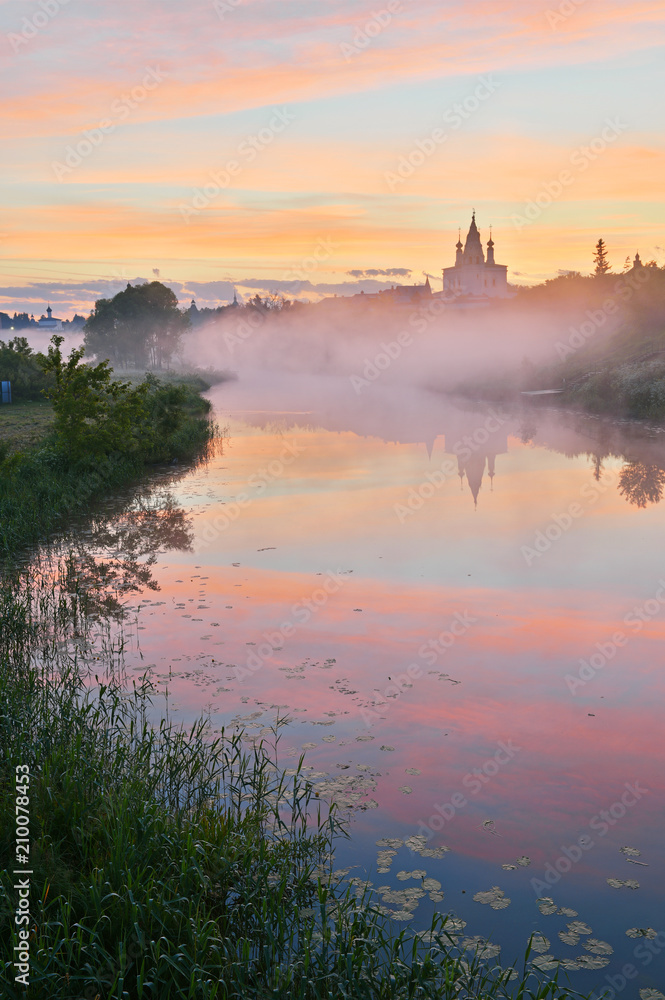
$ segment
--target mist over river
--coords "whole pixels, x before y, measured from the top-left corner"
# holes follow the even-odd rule
[[[79,558],[132,562],[133,582],[124,598],[136,619],[124,657],[132,677],[147,670],[164,694],[154,705],[186,723],[207,712],[213,729],[244,725],[249,738],[269,738],[277,717],[286,720],[278,747],[283,766],[296,767],[300,753],[322,800],[333,800],[350,820],[350,839],[338,845],[336,867],[375,887],[400,926],[424,927],[436,908],[466,921],[465,933],[499,945],[505,963],[522,958],[531,932],[543,932],[541,952],[562,960],[574,990],[612,989],[629,999],[665,983],[664,751],[662,645],[665,634],[665,564],[663,560],[665,434],[534,405],[508,412],[499,406],[456,402],[428,391],[376,384],[356,393],[346,378],[248,372],[210,392],[223,439],[208,462],[173,478],[167,469],[153,480],[147,498],[110,504],[97,527],[78,536]],[[152,517],[142,543],[128,544],[128,523],[139,536]]]

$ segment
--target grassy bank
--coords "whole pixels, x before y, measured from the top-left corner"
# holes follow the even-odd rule
[[[96,386],[92,402],[79,414],[76,408],[84,392],[70,391],[74,403],[58,418],[57,402],[29,402],[0,406],[0,555],[9,556],[26,544],[44,539],[69,517],[86,512],[91,503],[124,483],[140,476],[147,465],[195,458],[206,448],[212,433],[209,402],[200,395],[208,386],[202,379],[191,376],[183,380],[172,379],[166,384],[153,378],[129,389],[131,406],[124,406],[122,392],[113,388],[121,383]],[[102,409],[105,393],[112,402]],[[78,369],[88,378],[85,365]]]
[[[559,389],[559,394],[547,396],[548,405],[562,404],[591,413],[660,422],[665,421],[665,269],[653,265],[618,275],[608,274],[589,277],[565,275],[529,289],[521,289],[517,298],[503,307],[513,312],[516,322],[529,323],[535,331],[549,314],[557,316],[558,335],[544,344],[535,344],[534,355],[538,361],[525,358],[521,365],[512,364],[483,378],[470,379],[454,388],[462,395],[496,401],[515,401],[526,390]]]
[[[5,450],[9,454],[16,451],[22,451],[34,447],[42,442],[52,430],[53,420],[53,407],[47,400],[17,402],[10,404],[0,405],[0,447],[5,446]]]
[[[239,736],[213,735],[203,719],[184,732],[167,724],[150,726],[150,684],[126,688],[118,677],[101,685],[83,669],[81,653],[91,636],[83,594],[63,600],[50,575],[36,574],[30,579],[5,580],[0,593],[0,842],[4,904],[0,912],[0,952],[6,1000],[232,1000],[282,998],[292,1000],[422,998],[561,998],[575,995],[528,969],[514,973],[481,960],[460,943],[460,924],[437,915],[426,934],[396,933],[393,924],[378,912],[368,891],[347,889],[330,875],[335,837],[342,834],[302,777],[282,778],[273,746],[247,750]],[[20,804],[29,817],[30,922],[29,927],[30,986],[27,990],[14,980],[16,884],[16,777],[28,773],[19,782]],[[94,649],[98,667],[110,655],[97,626]]]

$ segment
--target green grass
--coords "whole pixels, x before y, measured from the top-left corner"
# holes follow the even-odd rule
[[[300,773],[286,780],[278,764],[278,730],[273,743],[248,750],[240,735],[212,734],[204,718],[185,731],[166,722],[150,725],[152,688],[146,679],[131,687],[118,674],[118,644],[87,617],[86,593],[63,594],[50,574],[38,570],[3,583],[0,593],[0,843],[4,905],[0,913],[0,950],[7,1000],[240,1000],[352,998],[356,1000],[487,998],[561,998],[577,995],[534,973],[529,963],[515,973],[461,952],[443,914],[436,916],[426,933],[398,932],[378,911],[369,892],[347,888],[331,876],[335,839],[346,832],[324,808]],[[16,938],[14,920],[15,767],[28,764],[30,772],[31,984],[27,991],[15,984],[11,966]],[[86,655],[98,668],[116,664],[103,682],[86,672],[80,649],[94,640]]]
[[[27,401],[0,405],[0,442],[6,443],[8,453],[20,451],[33,447],[45,439],[52,428],[53,418],[53,410],[51,402],[45,401]]]

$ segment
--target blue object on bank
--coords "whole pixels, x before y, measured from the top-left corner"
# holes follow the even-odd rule
[[[11,382],[7,381],[0,382],[1,395],[1,399],[2,403],[11,403],[12,400],[11,395]]]

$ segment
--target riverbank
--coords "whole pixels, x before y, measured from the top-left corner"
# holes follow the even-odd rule
[[[68,518],[85,512],[92,501],[141,475],[145,468],[160,463],[193,459],[205,450],[213,434],[209,401],[201,394],[211,386],[202,378],[190,375],[170,378],[167,383],[155,379],[145,397],[145,427],[138,444],[127,437],[120,446],[94,456],[83,455],[73,458],[65,452],[58,441],[53,404],[47,401],[10,404],[0,408],[0,555],[10,556],[25,545],[43,540]]]
[[[454,389],[456,393],[465,397],[503,403],[546,400],[548,405],[572,407],[585,413],[658,423],[665,421],[665,332],[659,337],[635,338],[624,333],[576,353],[571,350],[562,360],[543,364],[524,362],[520,369],[499,373],[490,380],[468,380]]]
[[[515,973],[472,953],[461,940],[465,923],[437,914],[425,933],[396,932],[361,881],[350,884],[332,875],[335,840],[345,829],[315,796],[299,767],[294,777],[285,779],[279,763],[279,726],[261,746],[248,746],[240,734],[213,733],[204,718],[184,731],[165,722],[149,724],[155,688],[146,678],[129,687],[117,665],[103,679],[104,630],[87,616],[85,594],[72,595],[65,605],[52,576],[37,573],[4,581],[0,590],[0,781],[12,808],[1,811],[0,840],[3,858],[11,859],[1,876],[6,904],[0,911],[4,994],[9,1000],[61,1000],[98,995],[108,1000],[266,998],[317,1000],[337,995],[369,1000],[400,998],[506,997],[561,998],[574,995],[537,973],[531,963]],[[24,926],[13,919],[25,911],[30,915]],[[17,878],[30,905],[21,905]],[[87,653],[98,677],[84,668]]]

